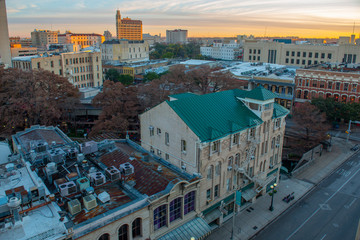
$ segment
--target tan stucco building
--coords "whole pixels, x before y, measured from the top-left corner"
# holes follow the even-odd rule
[[[102,74],[101,53],[95,51],[93,52],[77,52],[53,54],[44,54],[40,55],[23,57],[19,57],[13,58],[13,68],[19,68],[25,70],[32,70],[41,69],[46,70],[58,75],[68,78],[71,83],[77,88],[88,87],[93,87],[102,86],[103,81],[102,78]]]
[[[59,31],[43,30],[39,29],[35,29],[31,34],[32,46],[44,49],[46,49],[47,45],[50,44],[54,44],[58,43],[58,37]]]
[[[72,33],[68,31],[63,34],[58,34],[58,42],[61,44],[70,44],[79,45],[82,47],[80,48],[94,47],[99,48],[101,44],[105,41],[105,37],[102,35],[94,33]]]
[[[244,50],[243,57],[243,61],[253,62],[276,63],[274,64],[289,65],[303,67],[325,63],[360,63],[360,46],[353,43],[341,41],[339,44],[308,44],[304,43],[298,44],[288,44],[277,42],[254,40],[246,40],[243,46]]]
[[[101,55],[104,62],[110,61],[123,62],[127,62],[148,61],[149,59],[149,45],[147,41],[133,41],[125,40],[113,39],[104,42],[101,46]]]

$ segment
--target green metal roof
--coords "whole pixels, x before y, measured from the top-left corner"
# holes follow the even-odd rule
[[[239,92],[239,97],[244,98],[248,98],[257,100],[264,101],[271,99],[278,98],[278,94],[272,92],[266,89],[262,86],[260,86],[250,91],[245,91]]]
[[[171,95],[168,96],[176,99],[182,99],[190,97],[197,96],[196,94],[189,92],[184,93]]]
[[[273,117],[272,117],[273,119],[276,118],[282,117],[288,115],[290,111],[282,106],[276,103],[274,103]]]
[[[262,123],[263,121],[255,114],[244,105],[241,101],[236,98],[241,90],[235,89],[236,90],[231,90],[185,98],[174,101],[166,101],[169,105],[200,139],[202,141],[212,141],[232,133],[237,132]]]

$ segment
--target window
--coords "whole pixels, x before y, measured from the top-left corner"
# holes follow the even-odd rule
[[[238,152],[235,156],[235,165],[240,166],[240,155]]]
[[[190,192],[184,196],[184,215],[188,214],[190,212],[195,210],[195,191],[191,191],[193,192]]]
[[[308,65],[311,65],[312,63],[312,61],[310,60],[308,60]]]
[[[110,235],[106,233],[102,235],[101,235],[98,240],[110,240]]]
[[[250,134],[250,137],[254,138],[255,137],[256,129],[257,128],[251,128],[250,131],[249,136]]]
[[[219,197],[219,185],[215,185],[214,192],[214,196],[215,198]]]
[[[40,66],[40,62],[37,63],[37,68],[40,69],[41,65]]]
[[[161,152],[158,148],[157,153],[158,154],[156,155],[161,156]]]
[[[207,175],[207,179],[212,179],[213,171],[213,166],[209,166],[208,168]]]
[[[332,82],[328,82],[328,89],[332,89]]]
[[[231,167],[232,167],[233,163],[233,156],[230,156],[228,159],[228,166]]]
[[[186,147],[186,141],[185,140],[181,140],[181,151],[184,153],[186,153],[187,148]]]
[[[167,132],[165,132],[165,144],[168,145],[169,145],[169,133]]]
[[[328,53],[328,59],[331,59],[332,58],[332,54],[330,53]]]
[[[226,183],[226,187],[227,191],[230,191],[231,189],[231,178],[228,178]]]
[[[259,48],[258,50],[258,54],[261,54],[261,50]]]
[[[317,53],[315,53],[315,58],[318,58],[319,54]]]
[[[275,136],[272,140],[271,145],[271,149],[274,149],[275,145]]]
[[[275,128],[279,128],[281,125],[281,120],[279,117],[277,120],[276,118],[275,124]]]
[[[64,60],[66,61],[66,65],[68,65],[68,59]]]
[[[150,132],[150,136],[154,136],[154,127],[150,126],[149,128]]]
[[[285,63],[289,63],[289,59],[287,57],[285,60]]]
[[[208,189],[206,193],[206,196],[207,200],[211,200],[211,189]]]
[[[305,65],[306,64],[306,60],[302,60],[302,65]]]
[[[297,57],[300,57],[301,55],[301,53],[299,52],[297,52]]]
[[[298,59],[296,59],[296,64],[300,64],[300,60]]]
[[[291,53],[291,56],[295,56],[295,52],[293,50]]]
[[[352,92],[356,92],[357,90],[357,84],[353,84],[352,88]]]
[[[317,87],[317,82],[318,81],[314,80],[312,82],[312,87]]]
[[[340,82],[336,82],[336,90],[340,90]]]
[[[252,49],[249,49],[249,53],[251,54],[252,53]]]
[[[266,141],[265,144],[265,153],[269,152],[268,151],[268,141]]]
[[[239,144],[239,133],[233,135],[232,144],[234,145]]]
[[[294,64],[294,59],[291,59],[291,64]]]
[[[349,85],[348,83],[344,83],[344,91],[348,91]]]
[[[165,154],[165,160],[169,160],[169,154]]]
[[[325,87],[325,81],[320,81],[320,86],[318,87],[323,88]]]
[[[309,52],[309,58],[312,58],[312,52]]]
[[[303,52],[303,57],[306,57],[306,52]]]
[[[286,51],[286,56],[289,56],[289,51]]]
[[[219,161],[215,167],[215,173],[218,177],[220,174],[220,169],[221,171],[220,166],[221,166]]]
[[[170,222],[171,222],[175,220],[180,218],[181,216],[182,203],[182,199],[183,198],[179,197],[170,202]]]
[[[167,206],[168,205],[164,204],[154,210],[154,230],[160,229],[161,227],[166,226],[167,214]]]
[[[125,224],[123,225],[119,228],[118,235],[118,239],[121,240],[128,240],[128,226],[129,225]]]
[[[213,142],[212,145],[211,150],[212,148],[212,153],[220,152],[220,140]]]
[[[325,57],[325,53],[321,53],[321,58],[324,59]]]

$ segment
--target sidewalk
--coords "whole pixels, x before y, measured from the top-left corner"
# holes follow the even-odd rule
[[[277,188],[278,192],[274,196],[274,210],[269,212],[271,197],[267,194],[257,199],[255,203],[238,213],[236,217],[235,224],[234,239],[240,239],[242,240],[249,239],[273,221],[287,209],[307,193],[333,171],[342,163],[355,153],[349,149],[356,144],[339,138],[333,137],[332,141],[333,145],[331,152],[323,152],[322,156],[309,167],[295,177],[280,180]],[[226,240],[231,238],[232,224],[232,217],[220,228],[216,229],[212,234],[205,239],[208,240],[217,240],[219,239]],[[282,199],[293,191],[296,199],[286,204]]]

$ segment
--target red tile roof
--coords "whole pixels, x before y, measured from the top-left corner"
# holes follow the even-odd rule
[[[101,162],[109,167],[112,166],[119,168],[119,165],[128,162],[133,165],[134,169],[135,181],[136,183],[134,187],[137,190],[141,193],[146,195],[151,196],[162,191],[167,187],[170,182],[175,183],[181,180],[179,176],[169,169],[162,165],[161,164],[162,170],[160,173],[157,169],[160,164],[152,162],[145,162],[137,158],[133,160],[129,160],[129,155],[126,154],[118,149],[101,157]]]

